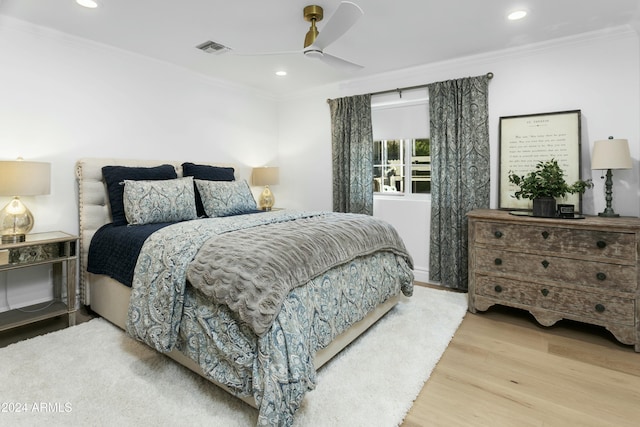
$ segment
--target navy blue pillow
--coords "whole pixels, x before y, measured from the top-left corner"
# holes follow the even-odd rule
[[[116,166],[106,166],[102,168],[103,177],[106,183],[107,187],[112,216],[112,221],[114,225],[127,225],[124,209],[123,198],[124,189],[123,180],[156,180],[177,179],[177,174],[173,165],[166,164],[155,167],[138,167]]]
[[[183,176],[192,176],[196,179],[214,181],[234,181],[235,179],[233,167],[221,167],[206,165],[201,165],[187,162],[182,164],[183,172]]]
[[[235,181],[234,168],[232,167],[222,167],[207,165],[201,165],[188,162],[182,163],[183,173],[184,177],[190,176],[194,177],[195,194],[195,198],[197,213],[198,217],[206,216],[201,197],[197,187],[195,184],[195,179],[211,181]]]

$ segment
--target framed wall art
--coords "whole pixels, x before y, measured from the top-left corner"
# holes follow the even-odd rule
[[[527,199],[515,199],[514,194],[517,189],[508,179],[509,174],[526,175],[532,171],[538,163],[555,159],[564,172],[566,181],[570,184],[580,179],[581,161],[581,110],[566,111],[515,116],[500,117],[499,142],[500,146],[499,179],[499,209],[528,210],[532,209],[532,201]],[[581,212],[581,194],[569,194],[563,199],[556,201],[563,204],[573,204],[576,208],[576,212]]]

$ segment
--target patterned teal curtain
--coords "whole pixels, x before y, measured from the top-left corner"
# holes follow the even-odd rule
[[[332,146],[333,176],[333,211],[338,212],[346,212],[373,215],[373,144],[370,94],[329,100],[331,116]]]
[[[449,288],[468,290],[468,226],[466,213],[473,209],[490,207],[490,152],[488,126],[488,75],[434,83],[428,86],[429,92],[432,174],[431,200],[430,263],[430,280]]]

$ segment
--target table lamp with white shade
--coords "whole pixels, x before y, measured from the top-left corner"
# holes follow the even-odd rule
[[[252,184],[258,186],[265,186],[259,198],[258,205],[260,209],[267,211],[271,210],[275,202],[275,198],[269,187],[271,185],[277,185],[279,182],[279,167],[259,167],[252,170]]]
[[[0,196],[9,196],[14,198],[0,211],[0,230],[2,243],[15,243],[25,241],[27,233],[31,231],[34,225],[34,219],[32,214],[26,206],[20,200],[19,196],[32,196],[50,194],[50,163],[25,161],[20,159],[12,161],[0,161]]]
[[[592,154],[591,165],[591,169],[606,169],[605,193],[606,207],[604,211],[598,214],[600,217],[617,217],[620,215],[615,213],[612,207],[613,193],[612,169],[632,169],[632,162],[627,139],[616,139],[610,137],[606,140],[595,141]]]

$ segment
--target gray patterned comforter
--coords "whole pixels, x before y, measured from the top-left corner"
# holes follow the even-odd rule
[[[410,259],[402,241],[394,228],[387,223],[371,216],[350,214],[325,213],[295,220],[274,223],[266,227],[250,227],[230,233],[215,236],[204,243],[189,266],[187,273],[187,281],[202,293],[227,306],[259,336],[263,335],[271,326],[282,305],[284,299],[290,291],[329,269],[362,256],[385,250]]]
[[[186,285],[185,279],[191,261],[205,242],[233,232],[268,225],[310,220],[323,215],[315,213],[295,213],[286,211],[235,217],[191,221],[170,226],[155,233],[147,239],[140,255],[134,276],[127,328],[130,334],[162,352],[177,348],[199,364],[207,376],[226,385],[237,396],[253,396],[259,405],[258,425],[290,425],[305,393],[315,387],[315,372],[313,358],[316,352],[386,299],[402,290],[407,295],[411,294],[413,277],[410,267],[410,258],[397,248],[354,257],[295,286],[283,298],[280,309],[267,331],[260,336],[245,322],[237,321],[238,315],[225,303],[206,296],[201,290]]]

